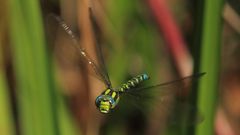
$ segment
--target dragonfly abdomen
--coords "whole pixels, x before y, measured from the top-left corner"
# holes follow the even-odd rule
[[[150,77],[146,74],[141,74],[143,75],[139,75],[131,79],[122,85],[119,90],[120,92],[124,92],[131,89],[132,88],[136,87],[137,86],[144,81],[149,79]]]

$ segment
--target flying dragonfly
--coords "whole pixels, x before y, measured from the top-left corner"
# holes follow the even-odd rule
[[[96,38],[95,45],[97,52],[98,65],[93,61],[85,50],[81,47],[79,43],[78,38],[63,19],[55,14],[51,14],[50,16],[54,18],[58,23],[59,25],[71,39],[73,43],[72,45],[73,45],[84,62],[88,64],[94,72],[96,77],[105,84],[105,89],[100,95],[96,97],[95,104],[98,110],[102,113],[106,114],[111,112],[115,109],[119,102],[121,98],[125,95],[133,95],[138,93],[139,92],[158,87],[170,85],[181,82],[185,80],[189,80],[203,76],[206,73],[200,73],[188,76],[168,82],[158,84],[150,86],[144,87],[140,87],[143,83],[150,79],[150,76],[146,73],[141,74],[136,76],[129,80],[125,83],[118,87],[113,87],[107,71],[106,68],[102,52],[101,45],[100,47],[98,38]],[[94,34],[96,34],[97,24],[91,8],[89,8],[89,15]]]

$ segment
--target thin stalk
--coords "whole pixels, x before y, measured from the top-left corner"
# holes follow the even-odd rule
[[[212,0],[210,1],[206,0],[204,4],[203,25],[202,37],[201,46],[202,46],[201,50],[200,71],[203,72],[207,72],[206,76],[202,79],[201,80],[199,85],[198,100],[198,107],[201,113],[203,113],[204,117],[205,118],[203,122],[196,127],[196,132],[194,132],[198,135],[210,135],[214,134],[214,118],[215,114],[216,102],[218,95],[218,81],[220,68],[221,34],[222,28],[221,30],[222,24],[221,18],[222,14],[223,0],[219,1],[220,0]]]
[[[167,1],[165,0],[147,0],[148,4],[151,9],[157,23],[163,34],[163,36],[167,46],[168,47],[176,65],[177,69],[179,73],[182,77],[192,74],[193,66],[192,58],[188,50],[185,42],[177,25],[177,24],[173,18],[172,14],[169,9],[167,5]]]
[[[0,40],[1,41],[0,44],[0,111],[0,126],[1,134],[8,135],[13,135],[15,134],[15,130],[12,117],[13,118],[12,114],[10,101],[9,96],[9,90],[7,86],[6,77],[5,71],[3,67],[3,53],[2,46],[3,48],[2,42],[4,40]],[[2,36],[3,32],[2,30],[0,33],[0,39],[2,39],[3,35]],[[2,25],[1,26],[2,28]]]
[[[13,117],[11,112],[11,108],[8,90],[6,82],[6,78],[5,77],[2,69],[0,69],[0,111],[0,120],[1,134],[8,135],[14,135],[15,133],[15,129],[13,123]]]
[[[11,39],[11,48],[14,56],[13,57],[14,69],[16,74],[16,78],[17,86],[16,85],[17,96],[20,127],[21,134],[26,135],[59,135],[59,131],[58,127],[57,118],[56,102],[52,76],[51,69],[46,51],[46,43],[44,38],[44,34],[42,20],[40,11],[39,0],[28,0],[24,1],[20,0],[10,0],[9,3],[10,27]]]
[[[8,135],[13,135],[15,134],[15,130],[13,122],[13,115],[12,113],[10,100],[9,91],[7,84],[6,72],[4,66],[4,55],[3,51],[4,45],[8,45],[6,43],[7,35],[7,21],[6,8],[7,3],[6,1],[2,1],[2,6],[0,10],[0,111],[0,130],[1,134]]]

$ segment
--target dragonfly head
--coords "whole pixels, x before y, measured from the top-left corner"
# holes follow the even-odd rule
[[[109,95],[106,95],[102,94],[101,95],[97,97],[95,102],[97,107],[101,113],[109,113],[111,109],[112,109],[116,106],[117,102]]]

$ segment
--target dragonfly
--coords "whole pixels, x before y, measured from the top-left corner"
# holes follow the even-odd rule
[[[149,86],[145,87],[139,87],[145,82],[150,79],[150,76],[146,73],[141,74],[134,77],[130,79],[125,83],[124,83],[118,87],[113,87],[110,78],[106,69],[106,67],[102,52],[102,49],[98,42],[100,42],[96,35],[97,31],[96,30],[98,26],[92,10],[93,9],[89,8],[89,16],[91,23],[92,28],[95,35],[95,48],[97,49],[96,54],[97,52],[97,60],[99,64],[97,65],[85,50],[80,46],[78,38],[65,21],[60,17],[54,14],[49,15],[56,20],[61,28],[71,39],[73,43],[72,44],[77,51],[79,55],[86,64],[89,65],[94,72],[96,77],[105,84],[105,88],[102,93],[98,96],[96,98],[95,103],[96,107],[101,113],[106,114],[107,114],[113,111],[118,105],[120,100],[124,95],[129,94],[129,95],[150,89],[163,86],[170,85],[181,82],[182,81],[195,78],[199,78],[205,74],[205,72],[192,75],[188,76],[182,78],[167,82]]]

